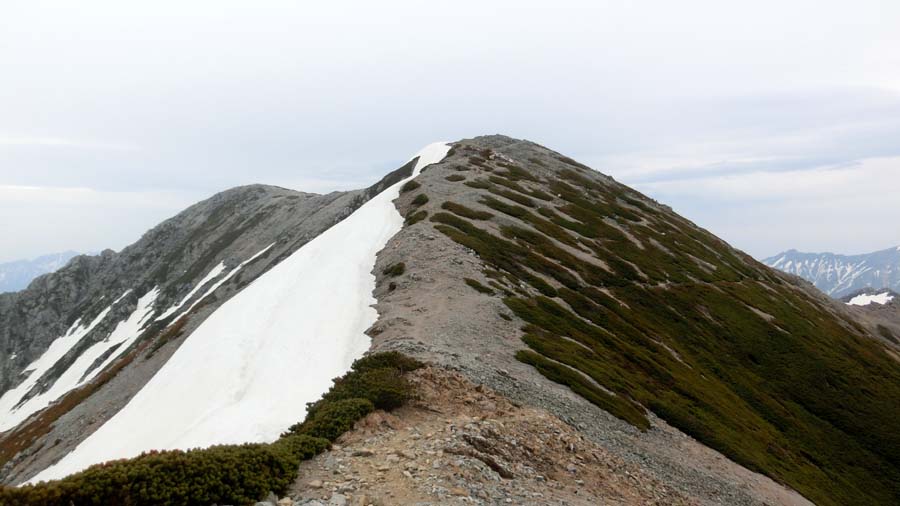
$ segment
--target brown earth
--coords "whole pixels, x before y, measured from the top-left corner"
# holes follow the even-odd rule
[[[331,451],[301,465],[291,496],[299,504],[340,504],[343,500],[352,505],[520,504],[579,505],[690,505],[698,503],[648,475],[639,466],[627,463],[580,435],[578,431],[544,410],[518,405],[487,388],[473,384],[458,373],[439,367],[429,367],[410,374],[419,398],[393,413],[375,412],[360,422],[355,429],[341,437]]]

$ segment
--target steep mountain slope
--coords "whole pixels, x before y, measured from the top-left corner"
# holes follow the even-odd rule
[[[379,262],[383,267],[404,260],[407,274],[383,280],[377,293],[381,318],[373,330],[375,350],[396,349],[455,367],[511,397],[544,406],[628,458],[641,461],[714,505],[718,493],[735,494],[725,503],[754,503],[754,498],[728,487],[728,477],[709,469],[701,469],[665,449],[676,441],[664,435],[673,426],[743,465],[793,487],[819,504],[891,504],[900,500],[900,434],[893,428],[900,411],[900,364],[863,327],[845,317],[846,312],[793,278],[770,270],[648,198],[565,157],[534,144],[501,137],[486,137],[457,143],[446,160],[416,178],[422,188],[399,201],[410,224],[389,243]],[[617,422],[589,409],[522,369],[525,364],[623,421]],[[718,483],[712,493],[698,483]]]
[[[200,325],[173,356],[121,411],[58,463],[39,474],[33,481],[59,478],[103,461],[134,456],[151,449],[184,449],[230,443],[274,441],[283,430],[305,416],[305,404],[314,400],[329,387],[331,379],[349,370],[350,364],[368,349],[370,339],[363,333],[378,317],[371,305],[375,279],[371,272],[377,253],[404,222],[392,204],[406,179],[400,180],[375,196],[343,220],[321,233],[222,305]],[[430,146],[415,156],[412,178],[424,166],[441,160],[450,147],[440,143]],[[295,388],[281,389],[287,371],[291,371]],[[197,368],[205,360],[216,367]]]
[[[763,260],[764,264],[782,271],[799,276],[811,282],[819,289],[831,296],[839,298],[864,288],[887,288],[900,291],[900,246],[868,254],[854,255],[841,255],[829,253],[804,253],[793,250],[788,251]]]
[[[796,277],[767,268],[654,201],[566,157],[538,145],[499,135],[454,142],[452,148],[434,146],[369,190],[320,197],[261,186],[250,199],[241,188],[155,229],[129,250],[81,258],[22,293],[0,300],[0,323],[9,322],[1,344],[23,356],[7,368],[5,392],[14,392],[10,416],[35,397],[56,400],[0,436],[4,481],[19,483],[47,469],[45,476],[59,476],[98,459],[131,454],[142,449],[270,437],[303,415],[303,399],[325,390],[319,378],[366,349],[361,329],[368,324],[372,351],[399,350],[460,373],[467,381],[492,388],[500,397],[468,396],[479,405],[472,421],[455,450],[486,459],[478,469],[500,489],[538,486],[538,479],[515,482],[487,452],[494,439],[505,462],[540,463],[542,452],[566,451],[551,438],[522,449],[515,434],[553,434],[588,438],[569,448],[598,448],[604,462],[622,462],[605,471],[572,457],[571,467],[547,464],[561,488],[547,497],[577,497],[579,468],[600,480],[630,480],[623,469],[633,469],[640,481],[665,490],[664,496],[623,486],[635,504],[665,504],[669,497],[691,504],[893,504],[900,501],[900,433],[893,429],[900,414],[900,355],[852,317],[855,309],[827,298]],[[571,430],[554,429],[559,420],[521,424],[520,404],[568,423]],[[439,380],[444,399],[466,399],[465,382]],[[436,487],[413,466],[400,476],[414,481],[409,493]],[[464,462],[438,479],[454,480],[472,469]],[[498,505],[505,498],[465,496],[467,502]],[[427,422],[437,427],[441,406],[432,406]],[[447,430],[465,419],[452,407]],[[592,497],[615,500],[608,490],[591,490]],[[397,445],[406,430],[380,440]],[[438,444],[427,432],[422,444]]]
[[[79,256],[59,272],[37,279],[26,291],[0,295],[0,344],[6,354],[0,362],[0,431],[0,458],[4,482],[19,482],[59,460],[122,408],[170,358],[176,349],[223,303],[263,273],[412,172],[416,158],[366,190],[317,195],[258,185],[228,190],[190,208],[148,232],[141,240],[119,253],[107,251],[96,257]]]
[[[868,288],[843,297],[841,301],[847,304],[849,310],[855,319],[863,324],[872,334],[876,336],[889,346],[893,347],[896,357],[900,361],[900,295],[890,290]]]
[[[29,260],[19,260],[0,264],[0,293],[18,291],[26,288],[33,279],[41,275],[56,271],[62,267],[72,258],[79,254],[73,251],[67,251],[60,253],[45,255]]]

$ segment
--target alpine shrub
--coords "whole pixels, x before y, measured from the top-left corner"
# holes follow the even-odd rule
[[[399,192],[404,193],[418,189],[421,185],[421,184],[413,180],[406,182],[401,188]]]
[[[393,351],[367,355],[353,362],[352,370],[359,372],[376,369],[387,368],[396,369],[402,373],[410,372],[418,369],[424,367],[424,363],[401,353]]]
[[[382,272],[386,275],[390,277],[394,277],[402,275],[405,271],[405,262],[397,262],[385,268]]]
[[[371,401],[361,398],[352,398],[337,401],[324,405],[304,422],[296,424],[290,427],[285,435],[294,434],[300,434],[311,437],[322,438],[333,441],[345,432],[353,428],[354,424],[375,409]]]
[[[331,389],[323,396],[322,400],[310,406],[308,412],[312,417],[326,405],[340,400],[361,398],[369,400],[377,409],[392,410],[401,406],[411,395],[411,387],[399,369],[391,368],[377,368],[369,370],[354,371],[335,381]]]
[[[463,278],[466,284],[480,293],[491,295],[494,294],[493,290],[485,286],[478,281],[474,279],[470,278]]]

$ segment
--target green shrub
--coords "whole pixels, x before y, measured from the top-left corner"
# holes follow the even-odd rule
[[[418,207],[419,207],[427,203],[429,200],[428,196],[424,194],[419,194],[411,201],[411,205]]]
[[[407,373],[418,369],[424,367],[425,363],[395,351],[370,354],[354,361],[351,370],[359,372],[384,368],[395,369],[403,373]]]
[[[405,193],[415,190],[421,187],[421,184],[414,180],[410,180],[401,187],[400,192]]]
[[[518,181],[523,180],[535,182],[539,181],[539,179],[525,169],[517,165],[504,162],[498,164],[508,170],[505,172],[498,172],[495,174],[513,181]]]
[[[466,181],[464,184],[469,187],[479,189],[487,189],[491,188],[491,184],[485,180],[481,179],[477,179],[472,181]]]
[[[418,210],[408,214],[405,220],[405,225],[410,226],[419,222],[423,220],[428,217],[428,212],[424,210]]]
[[[186,451],[149,452],[132,459],[114,461],[97,465],[61,480],[13,488],[0,488],[0,504],[23,506],[68,506],[72,504],[91,506],[121,505],[136,506],[152,505],[205,506],[212,504],[252,504],[272,491],[281,495],[294,480],[299,463],[323,451],[329,444],[328,440],[301,435],[288,435],[271,444],[225,445]]]
[[[575,392],[587,400],[617,417],[626,421],[644,431],[650,428],[650,424],[643,410],[629,401],[620,397],[608,394],[585,379],[579,374],[571,369],[546,359],[541,355],[529,350],[519,350],[516,355],[516,359],[533,366],[547,378],[569,387]]]
[[[441,207],[446,210],[453,212],[453,213],[466,218],[480,220],[487,220],[493,217],[493,214],[485,211],[480,211],[474,210],[463,205],[448,201],[443,203]]]
[[[332,441],[352,428],[354,424],[375,409],[374,405],[368,399],[356,398],[350,398],[336,401],[325,405],[304,421],[290,427],[285,435],[293,434],[302,434],[307,436],[326,439]]]
[[[405,271],[405,262],[398,262],[388,266],[382,271],[385,276],[392,277],[396,277],[402,275]]]
[[[445,177],[446,180],[452,182],[458,182],[463,181],[467,178],[463,175],[459,174],[454,174],[449,176]]]
[[[485,286],[478,281],[474,279],[468,278],[464,278],[465,283],[480,293],[491,295],[494,294],[493,290]]]
[[[479,156],[471,156],[468,158],[468,162],[472,165],[477,166],[475,167],[485,168],[486,166],[485,164],[487,160]]]
[[[325,394],[321,400],[309,406],[308,411],[309,416],[313,416],[326,405],[342,400],[351,399],[368,399],[377,409],[388,410],[393,410],[404,404],[411,396],[411,386],[398,368],[376,368],[359,371],[354,371],[336,380],[330,390]]]

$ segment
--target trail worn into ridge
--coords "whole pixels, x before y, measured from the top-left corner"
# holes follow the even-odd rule
[[[698,504],[656,479],[637,466],[616,457],[546,411],[516,404],[487,388],[473,384],[460,374],[438,367],[430,367],[409,374],[419,398],[393,413],[375,412],[360,422],[354,430],[342,436],[332,450],[302,464],[290,496],[299,504],[337,503],[344,497],[351,505],[441,505],[445,504],[528,505],[546,504],[579,506],[608,505],[625,506],[650,505],[669,506]]]
[[[581,169],[599,189],[608,185],[620,212],[640,214],[641,205],[656,212],[654,220],[620,218],[611,229],[631,228],[632,246],[621,246],[630,255],[653,255],[670,260],[680,253],[680,268],[671,279],[658,281],[661,270],[638,257],[601,255],[587,248],[592,242],[573,232],[581,226],[568,215],[556,223],[566,223],[565,234],[535,217],[556,217],[545,208],[572,212],[577,195],[555,194],[540,179],[551,181],[578,164],[535,144],[496,135],[462,141],[443,162],[430,167],[415,179],[422,187],[400,195],[396,206],[409,221],[380,254],[375,270],[378,280],[375,294],[380,318],[370,330],[374,351],[397,350],[458,371],[475,384],[484,385],[515,402],[550,412],[593,443],[688,498],[704,505],[810,505],[809,501],[789,487],[735,463],[720,452],[709,448],[648,410],[645,414],[651,428],[642,431],[515,358],[518,351],[530,349],[522,339],[527,323],[503,300],[510,297],[537,298],[544,294],[563,293],[567,285],[528,266],[515,275],[486,261],[484,256],[449,236],[440,214],[452,214],[498,238],[511,239],[509,225],[523,229],[514,247],[544,252],[551,246],[579,260],[589,259],[601,269],[627,269],[626,263],[636,272],[633,284],[649,294],[691,290],[692,283],[724,298],[729,290],[768,292],[767,283],[818,306],[824,317],[854,333],[860,328],[844,319],[842,312],[815,298],[804,285],[766,268],[662,206],[624,188],[607,177]],[[647,336],[678,368],[697,371],[697,356],[678,341]],[[715,332],[725,332],[718,309],[698,305],[689,313],[682,307],[666,309]],[[784,312],[751,303],[740,306],[745,313],[777,330]],[[615,285],[596,290],[621,304],[623,311],[648,311]],[[666,240],[663,226],[687,230],[693,239],[679,252],[680,243],[670,241],[661,248],[653,245]],[[553,345],[581,348],[568,333],[560,332]],[[573,284],[585,284],[584,271],[574,272],[573,264],[558,263],[572,270]],[[404,262],[405,273],[394,276],[384,273],[385,267]],[[724,281],[708,283],[703,275],[721,271]],[[548,240],[528,237],[525,233],[538,231]],[[554,298],[566,311],[573,311],[566,301]],[[589,319],[573,312],[568,321]],[[598,224],[601,234],[615,232]],[[714,270],[709,266],[714,258],[721,258]],[[760,313],[779,317],[769,322]],[[603,387],[612,390],[612,385],[599,381]],[[528,174],[516,168],[527,167]]]

